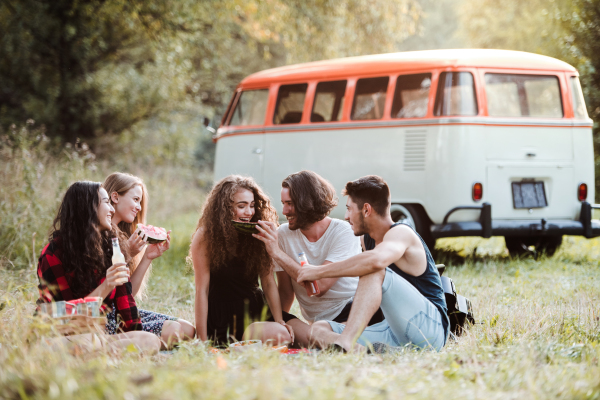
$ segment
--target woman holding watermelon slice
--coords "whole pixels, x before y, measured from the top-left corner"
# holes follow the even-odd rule
[[[143,296],[151,265],[153,259],[161,256],[164,251],[168,250],[170,242],[170,231],[164,232],[164,228],[155,228],[150,225],[144,226],[147,212],[148,196],[145,185],[141,179],[130,174],[116,172],[107,177],[103,185],[109,195],[111,204],[115,210],[112,221],[118,233],[120,242],[129,249],[129,255],[131,259],[128,264],[131,274],[132,291],[134,296]],[[195,336],[195,330],[193,325],[187,321],[163,314],[145,310],[139,309],[143,330],[157,335],[163,342],[163,347],[168,348],[180,340],[189,340]],[[149,234],[155,232],[166,239],[162,242],[146,246]]]
[[[235,175],[231,175],[216,183],[204,204],[200,218],[190,246],[190,257],[194,266],[196,288],[195,303],[195,316],[197,335],[203,341],[210,339],[217,343],[226,343],[231,340],[242,340],[245,324],[266,318],[267,311],[263,297],[267,301],[273,320],[279,324],[272,324],[279,329],[273,337],[278,337],[278,342],[293,342],[293,329],[284,322],[279,295],[273,272],[273,262],[263,243],[248,234],[236,231],[231,220],[246,223],[255,222],[259,220],[277,222],[277,214],[268,197],[252,178]],[[261,291],[258,282],[259,276],[263,287]]]
[[[108,195],[98,182],[80,181],[71,185],[65,194],[52,227],[48,243],[44,248],[39,259],[37,272],[39,280],[39,297],[37,304],[59,301],[70,301],[85,297],[100,297],[104,299],[102,311],[109,307],[120,317],[119,329],[125,333],[116,334],[115,329],[110,330],[107,323],[107,332],[112,334],[100,340],[115,348],[124,348],[131,344],[138,346],[142,351],[157,352],[162,344],[155,336],[142,331],[137,308],[131,292],[131,285],[127,282],[129,273],[125,264],[111,262],[112,253],[111,238],[115,236],[111,223],[114,208],[110,205]],[[76,344],[92,349],[96,348],[98,342],[91,333],[62,338],[59,342],[66,344]]]

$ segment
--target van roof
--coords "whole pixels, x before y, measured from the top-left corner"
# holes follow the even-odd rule
[[[240,88],[264,87],[274,82],[295,82],[304,80],[341,78],[351,76],[385,74],[423,69],[434,68],[478,67],[535,70],[546,70],[576,72],[575,68],[568,64],[557,59],[537,54],[517,51],[484,49],[446,49],[403,52],[342,58],[291,65],[261,71],[248,76],[239,84]]]

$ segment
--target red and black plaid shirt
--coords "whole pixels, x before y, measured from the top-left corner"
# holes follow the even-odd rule
[[[37,301],[38,304],[47,302],[58,301],[67,301],[76,299],[69,284],[69,282],[74,273],[65,273],[61,260],[61,248],[59,239],[54,239],[44,248],[39,259],[37,272],[40,283],[39,288],[40,297]],[[142,326],[135,300],[132,294],[132,288],[131,281],[117,287],[104,299],[103,312],[108,307],[115,308],[116,314],[120,316],[119,328],[123,331],[141,330]],[[103,277],[98,283],[98,286],[107,278]]]

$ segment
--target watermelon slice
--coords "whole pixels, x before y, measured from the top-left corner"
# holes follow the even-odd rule
[[[167,231],[163,228],[150,225],[137,224],[137,229],[143,234],[147,235],[147,243],[151,244],[155,244],[163,242],[167,239]]]
[[[258,234],[260,233],[256,227],[257,223],[251,222],[242,222],[233,220],[231,221],[236,230],[240,232],[241,233],[249,235],[254,234]]]

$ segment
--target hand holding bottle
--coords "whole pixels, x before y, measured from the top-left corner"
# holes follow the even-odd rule
[[[108,287],[111,290],[129,281],[129,269],[125,263],[116,263],[109,268],[106,273],[106,278],[105,283]]]
[[[307,291],[307,295],[310,296],[314,296],[320,294],[320,290],[317,282],[316,280],[314,281],[310,281],[304,282]],[[304,252],[300,252],[299,254],[298,252],[298,258],[301,266],[307,265],[308,261],[306,256]]]

